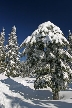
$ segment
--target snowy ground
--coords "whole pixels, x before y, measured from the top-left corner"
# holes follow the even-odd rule
[[[72,108],[72,84],[70,84],[68,90],[64,91],[61,91],[60,93],[60,97],[61,99],[57,101],[56,99],[56,101],[52,100],[52,96],[51,89],[49,88],[41,90],[42,89],[38,90],[34,90],[33,85],[33,80],[34,82],[35,78],[26,78],[28,77],[24,78],[8,78],[5,76],[1,74],[0,75],[0,108]]]

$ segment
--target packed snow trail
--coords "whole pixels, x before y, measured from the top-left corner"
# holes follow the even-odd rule
[[[50,88],[37,90],[34,90],[33,83],[35,79],[36,78],[19,78],[21,77],[13,78],[12,77],[10,78],[7,77],[3,74],[4,75],[0,74],[0,108],[65,108],[63,107],[67,108],[71,108],[72,106],[72,84],[70,84],[69,89],[66,91],[61,91],[60,94],[60,98],[62,98],[62,99],[57,101],[51,100],[49,99],[52,99],[52,95],[51,90]]]

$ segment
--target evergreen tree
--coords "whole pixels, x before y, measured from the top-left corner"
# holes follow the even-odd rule
[[[21,75],[20,74],[20,59],[19,50],[19,46],[17,40],[16,31],[16,27],[14,26],[13,25],[11,33],[9,35],[8,43],[7,47],[6,60],[6,65],[7,69],[6,67],[7,76],[13,76],[13,77]]]
[[[71,71],[70,70],[70,66],[69,68],[68,63],[71,59],[72,61],[72,56],[70,55],[66,49],[67,46],[69,46],[69,43],[60,29],[60,28],[55,25],[49,21],[47,22],[46,22],[40,25],[37,30],[35,30],[32,34],[32,35],[25,39],[23,43],[21,44],[21,48],[24,44],[24,48],[25,48],[22,54],[23,56],[23,54],[27,57],[27,61],[29,65],[29,67],[33,69],[34,73],[36,73],[36,82],[35,80],[34,85],[35,89],[44,88],[42,87],[46,88],[44,87],[50,87],[52,89],[53,95],[53,99],[59,99],[59,91],[66,88],[67,84],[68,81],[69,83],[69,76]]]
[[[5,34],[4,29],[5,31],[4,27],[2,31],[0,34],[0,73],[5,71],[5,46],[4,45],[5,39],[4,35],[5,37]]]
[[[23,77],[28,76],[27,73],[27,66],[26,62],[22,61],[20,63],[21,67],[20,70],[22,78]]]
[[[68,45],[67,50],[72,57],[72,34],[70,30],[69,29],[69,34],[67,39],[68,39],[69,43],[69,47]],[[72,71],[72,62],[69,62],[68,64],[70,67]],[[72,79],[72,72],[71,70],[70,78]]]
[[[69,37],[68,35],[69,47],[67,49],[71,56],[72,56],[72,34],[70,30],[69,31]],[[72,70],[72,63],[70,63],[71,68]]]

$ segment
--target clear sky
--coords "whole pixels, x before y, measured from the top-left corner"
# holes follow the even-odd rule
[[[1,31],[3,26],[5,27],[6,35],[6,41],[8,37],[7,33],[8,34],[9,34],[13,25],[15,25],[17,27],[17,31],[18,41],[20,45],[21,43],[27,36],[31,35],[32,32],[36,29],[37,29],[38,25],[44,22],[49,21],[50,21],[61,28],[61,29],[65,35],[66,37],[68,34],[68,33],[69,28],[72,32],[72,0],[0,0],[0,31]]]

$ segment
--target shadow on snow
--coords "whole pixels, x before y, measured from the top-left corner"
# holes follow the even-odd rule
[[[14,97],[10,96],[9,95],[4,93],[4,94],[7,98],[12,100],[11,104],[12,108],[16,105],[21,106],[21,108],[45,108],[45,107],[40,106],[40,105],[44,105],[45,106],[46,104],[46,108],[50,108],[52,108],[51,105],[51,104],[57,107],[58,108],[65,108],[63,107],[67,108],[71,108],[72,107],[72,103],[70,103],[59,101],[52,101],[48,100],[48,98],[49,96],[51,100],[52,98],[52,93],[48,90],[34,90],[27,86],[25,86],[22,84],[17,82],[10,78],[6,78],[8,79],[0,80],[1,82],[6,84],[9,88],[10,90],[16,93],[18,93],[23,96],[24,96],[24,98],[28,100],[29,99],[35,104],[36,104],[38,105],[34,105],[30,103],[26,102],[25,102],[19,98],[18,97]]]
[[[12,108],[45,108],[43,107],[38,105],[34,105],[30,103],[26,102],[25,102],[19,98],[17,97],[9,96],[9,95],[4,93],[4,94],[7,98],[8,99],[12,100],[11,101],[11,105],[10,103],[11,107]]]

